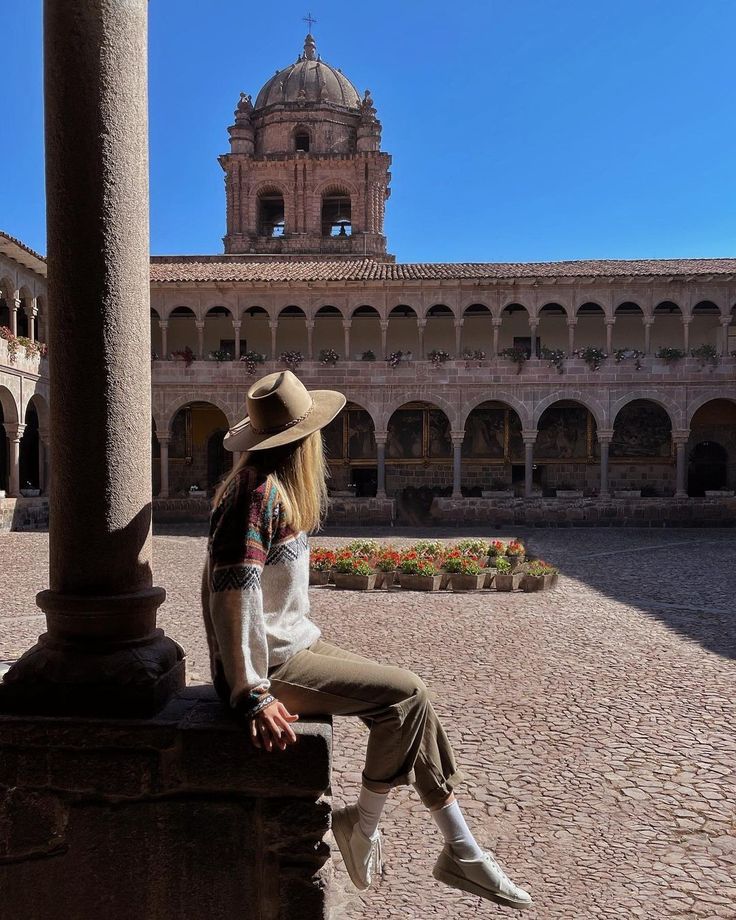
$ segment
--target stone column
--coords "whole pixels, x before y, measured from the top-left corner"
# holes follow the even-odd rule
[[[314,320],[306,320],[307,342],[307,348],[305,356],[307,360],[314,360],[313,349],[313,333],[315,324]]]
[[[9,302],[10,309],[10,325],[11,331],[14,336],[17,336],[18,332],[18,321],[17,323],[18,312],[21,308],[21,303],[20,299],[16,298]]]
[[[382,357],[386,358],[387,354],[387,342],[388,320],[380,320],[381,340]]]
[[[167,333],[168,327],[168,321],[164,321],[160,320],[159,325],[161,330],[162,342],[162,353],[161,358],[164,360],[168,360],[169,356],[168,347]]]
[[[36,341],[36,318],[38,313],[34,300],[27,313],[28,321],[28,336],[32,341]]]
[[[135,716],[153,713],[185,682],[181,649],[156,628],[156,612],[166,593],[153,585],[151,551],[151,468],[150,281],[148,215],[147,72],[147,0],[74,0],[45,0],[44,30],[46,176],[49,315],[50,434],[54,470],[50,493],[50,588],[36,597],[46,616],[48,632],[7,673],[0,688],[2,704],[43,712]]]
[[[278,357],[276,353],[277,343],[277,335],[278,323],[277,321],[269,320],[269,327],[271,335],[271,353],[270,357],[272,361],[277,361]]]
[[[644,347],[645,355],[649,356],[651,353],[651,331],[654,321],[654,317],[643,317],[644,331],[645,342]]]
[[[455,357],[460,359],[461,355],[462,341],[463,319],[454,321],[455,335]]]
[[[195,324],[197,332],[198,341],[197,348],[197,357],[200,361],[204,359],[204,340],[205,320],[195,320]]]
[[[159,498],[169,498],[169,448],[170,434],[162,435],[157,434],[160,450],[160,485]]]
[[[376,432],[375,436],[377,449],[377,498],[386,498],[385,473],[385,447],[387,436],[387,432]]]
[[[606,498],[610,497],[609,484],[609,451],[610,445],[613,435],[613,430],[608,430],[598,429],[598,437],[600,452],[600,490],[599,494],[600,498]]]
[[[499,341],[501,325],[501,319],[492,319],[493,333],[493,358],[497,357],[499,352]]]
[[[233,319],[232,322],[234,334],[234,360],[238,361],[241,356],[241,350],[240,333],[242,325],[242,321]]]
[[[577,320],[567,320],[568,334],[568,356],[572,356],[575,348],[575,331]]]
[[[350,334],[352,322],[351,320],[343,320],[342,324],[344,336],[344,359],[348,361],[351,360],[351,339]]]
[[[425,357],[424,350],[424,336],[427,320],[419,319],[417,323],[418,331],[418,359],[422,361]]]
[[[615,319],[609,319],[605,321],[606,333],[606,353],[611,356],[612,350],[612,343],[613,331],[615,323]]]
[[[537,338],[538,322],[534,321],[530,321],[530,331],[531,343],[530,345],[531,353],[530,357],[533,359],[537,357]]]
[[[9,441],[9,490],[8,497],[18,497],[20,493],[20,476],[19,471],[20,443],[26,426],[23,424],[18,424],[4,423],[5,431]]]
[[[731,317],[721,318],[721,332],[722,338],[721,353],[722,357],[727,357],[729,353],[728,350],[728,339],[729,327],[731,323]]]
[[[533,450],[537,435],[536,429],[534,430],[522,430],[522,436],[525,452],[525,479],[524,494],[527,498],[532,496],[533,484]]]
[[[673,441],[675,445],[676,455],[676,485],[675,498],[687,498],[686,479],[687,470],[686,467],[686,451],[689,438],[689,431],[682,431],[680,432],[673,432]]]
[[[452,498],[462,498],[461,486],[462,468],[462,455],[461,451],[465,433],[452,432],[453,458],[453,487]]]
[[[689,330],[691,321],[691,317],[684,317],[682,322],[683,328],[683,345],[686,356],[689,352]]]

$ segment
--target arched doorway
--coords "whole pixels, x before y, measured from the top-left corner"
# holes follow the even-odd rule
[[[675,478],[676,471],[672,438],[672,421],[665,408],[658,403],[647,399],[635,399],[624,405],[616,415],[613,425],[613,435],[609,450],[610,463],[609,482],[612,490],[641,490],[642,497],[654,497],[674,494],[676,485]]]
[[[21,489],[40,489],[39,464],[39,419],[35,406],[31,402],[26,410],[25,421],[25,429],[20,441],[19,458],[19,477]]]
[[[597,488],[599,475],[597,431],[595,419],[591,411],[583,404],[574,400],[559,400],[543,410],[537,424],[537,435],[533,453],[535,466],[533,479],[542,489],[543,495],[553,496],[558,491],[572,491],[593,490]],[[520,469],[516,476],[521,479]]]
[[[725,489],[727,484],[728,454],[725,448],[719,443],[712,441],[704,441],[695,445],[689,456],[688,479],[688,495],[693,496],[704,496],[706,491],[713,490]]]
[[[524,446],[522,436],[522,421],[514,409],[500,401],[487,400],[474,407],[467,417],[464,428],[465,434],[461,449],[462,465],[462,493],[467,496],[479,496],[486,490],[503,491],[511,489],[516,482],[524,483]]]
[[[225,414],[217,407],[210,403],[202,401],[193,401],[180,408],[172,420],[170,428],[169,457],[169,491],[171,496],[186,495],[193,487],[211,492],[220,480],[232,466],[233,454],[222,447],[223,437],[229,426]]]
[[[372,497],[376,495],[378,475],[377,464],[377,453],[374,422],[369,413],[357,403],[349,402],[346,406],[332,422],[322,430],[325,450],[331,476],[330,483],[331,490],[348,491],[357,497]]]

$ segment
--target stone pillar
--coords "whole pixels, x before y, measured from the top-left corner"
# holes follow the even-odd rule
[[[654,321],[654,317],[643,317],[644,331],[645,342],[644,347],[645,355],[649,356],[651,353],[651,331]]]
[[[676,485],[675,498],[687,498],[686,479],[687,470],[686,467],[686,451],[689,438],[689,431],[682,431],[680,432],[673,432],[673,440],[675,445],[676,455]]]
[[[531,342],[530,347],[531,353],[530,357],[533,359],[537,357],[537,339],[538,321],[530,321],[530,332]]]
[[[344,336],[344,359],[348,361],[351,360],[351,339],[350,334],[352,322],[351,320],[343,320],[342,324]]]
[[[234,334],[234,360],[238,361],[241,356],[241,350],[240,333],[242,325],[242,321],[233,319],[232,322]]]
[[[424,335],[427,321],[424,319],[419,319],[417,323],[418,331],[418,359],[422,361],[425,357],[424,350]]]
[[[386,498],[385,471],[385,448],[387,433],[385,432],[380,433],[376,432],[375,436],[377,449],[377,498]]]
[[[17,323],[18,312],[21,308],[21,303],[20,299],[16,298],[9,302],[10,309],[10,325],[11,331],[14,336],[17,336],[18,332],[18,321]]]
[[[307,360],[314,360],[313,349],[313,333],[315,324],[314,320],[306,320],[307,342],[307,348],[305,356]]]
[[[19,471],[20,443],[26,426],[23,424],[17,424],[5,423],[4,425],[9,443],[9,467],[8,472],[9,488],[8,497],[18,497],[20,494],[20,476]]]
[[[167,335],[168,325],[168,321],[159,320],[159,324],[162,338],[162,353],[161,358],[164,360],[168,360],[169,356]]]
[[[197,348],[197,357],[200,361],[204,359],[204,340],[205,320],[195,320],[195,324],[197,332],[198,341]]]
[[[461,452],[465,434],[463,430],[463,433],[457,432],[452,432],[453,458],[453,487],[452,498],[462,498],[461,484],[462,470],[462,454]]]
[[[28,321],[28,336],[32,342],[36,340],[36,318],[38,314],[34,299],[33,303],[27,313]]]
[[[721,318],[721,336],[722,334],[721,353],[722,357],[727,357],[729,353],[728,350],[728,343],[729,327],[731,324],[731,317]]]
[[[575,331],[577,320],[573,319],[567,321],[568,333],[568,356],[572,356],[575,349]]]
[[[600,452],[600,498],[606,498],[610,497],[609,484],[609,451],[610,445],[613,435],[613,430],[608,430],[598,429],[598,437]]]
[[[605,321],[606,333],[606,353],[611,356],[612,350],[612,343],[613,331],[615,323],[615,319],[609,319]]]
[[[278,322],[273,320],[269,320],[269,327],[271,335],[271,353],[270,357],[272,361],[277,361],[278,357],[276,353],[277,343],[277,336]]]
[[[385,358],[387,355],[387,342],[388,320],[380,320],[381,339],[381,343],[382,355]]]
[[[185,682],[181,649],[156,628],[156,612],[166,593],[153,585],[151,561],[151,451],[150,296],[147,112],[147,1],[46,0],[44,26],[46,167],[49,324],[50,429],[53,470],[50,494],[50,588],[36,597],[46,616],[47,632],[6,674],[0,688],[1,705],[48,713],[136,716],[154,713]]]
[[[157,434],[160,450],[160,485],[159,498],[169,498],[169,446],[170,436],[168,433],[164,435]]]
[[[682,322],[683,328],[683,346],[686,356],[689,352],[689,330],[691,321],[691,317],[684,317]]]
[[[462,340],[463,320],[461,319],[454,322],[455,334],[455,358],[461,358]]]
[[[537,435],[536,429],[534,430],[522,430],[522,436],[525,452],[525,479],[524,494],[527,498],[532,496],[533,484],[533,450]]]
[[[492,319],[493,333],[493,357],[498,356],[499,350],[499,341],[501,325],[501,319]]]

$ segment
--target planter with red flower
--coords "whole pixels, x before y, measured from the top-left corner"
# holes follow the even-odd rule
[[[525,573],[522,578],[521,587],[524,592],[534,592],[543,590],[547,590],[555,586],[557,581],[558,571],[555,567],[541,560],[536,560],[529,563]]]
[[[398,568],[400,586],[407,590],[430,591],[436,591],[440,589],[441,575],[438,566],[434,559],[421,556],[414,548],[401,555]]]
[[[397,570],[402,553],[390,546],[385,546],[380,548],[376,555],[373,557],[372,564],[377,569],[375,587],[378,588],[384,587],[389,588],[395,583]]]
[[[506,557],[511,564],[512,568],[512,572],[517,570],[525,561],[525,546],[518,540],[511,540],[506,548]]]
[[[496,572],[494,580],[494,586],[497,591],[506,592],[516,590],[520,585],[523,576],[521,572],[513,572],[511,561],[506,556],[497,558],[496,567]]]
[[[310,549],[310,564],[309,585],[324,585],[328,584],[331,573],[336,561],[337,555],[334,551],[321,547],[315,546]]]
[[[367,559],[353,554],[349,550],[338,553],[333,572],[334,583],[337,588],[348,590],[371,590],[375,587],[376,573],[373,567]]]
[[[459,550],[455,550],[446,557],[444,567],[449,574],[449,581],[453,592],[479,590],[484,586],[486,575],[477,557],[464,554]]]

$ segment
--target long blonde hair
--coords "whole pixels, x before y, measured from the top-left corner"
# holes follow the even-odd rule
[[[216,490],[213,507],[218,504],[229,484],[245,466],[251,466],[263,475],[268,475],[277,489],[283,519],[296,531],[312,532],[318,530],[324,519],[328,507],[327,481],[329,477],[321,431],[317,430],[304,438],[281,447],[245,452]]]

